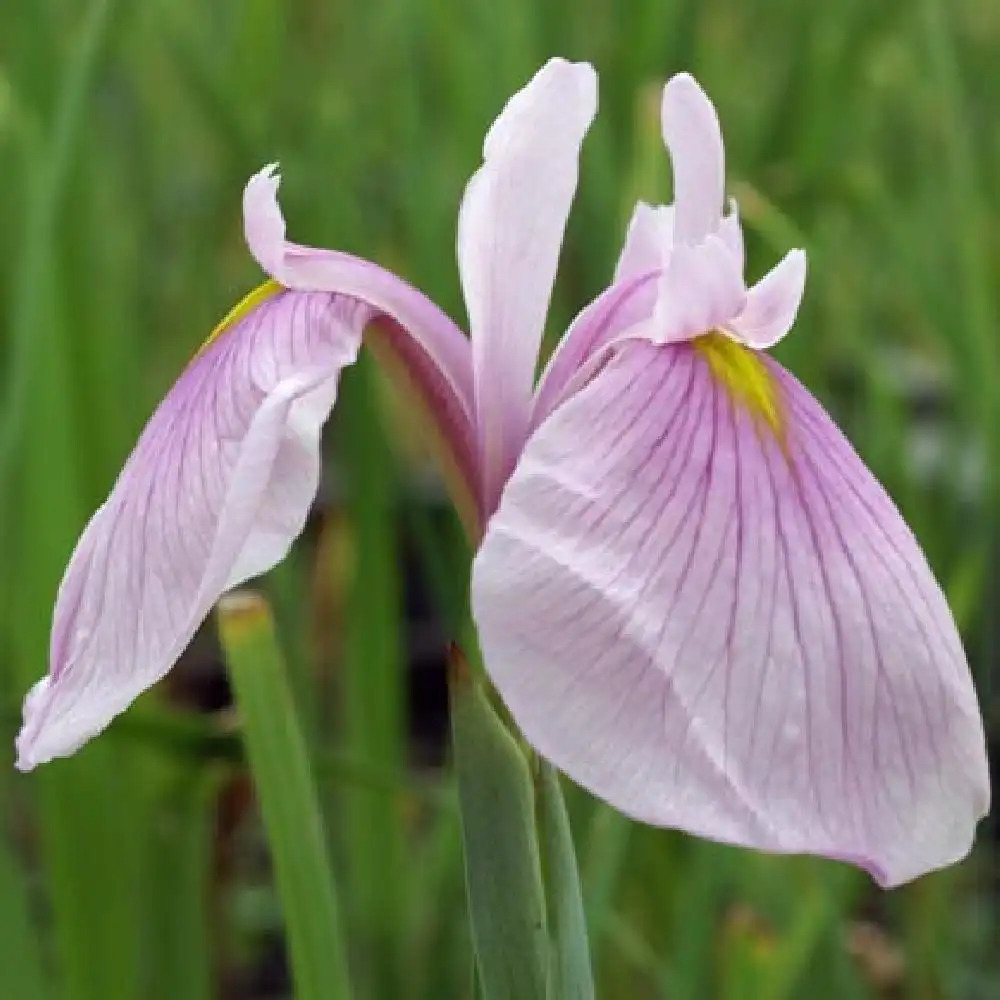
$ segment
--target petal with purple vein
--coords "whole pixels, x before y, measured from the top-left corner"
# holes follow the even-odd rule
[[[249,179],[243,198],[245,236],[250,250],[263,269],[281,285],[295,290],[330,292],[366,303],[373,308],[373,327],[377,327],[378,354],[404,375],[433,426],[435,437],[440,441],[450,487],[458,505],[465,511],[465,494],[478,494],[478,460],[474,435],[475,406],[471,348],[468,338],[456,324],[426,296],[392,273],[371,262],[344,253],[308,247],[286,241],[286,225],[276,198],[280,179],[273,164]],[[470,511],[463,516],[471,523],[479,514]],[[449,466],[457,476],[448,476]]]
[[[647,272],[627,276],[609,287],[578,313],[555,349],[540,378],[534,399],[530,427],[532,431],[544,421],[554,408],[589,379],[591,362],[600,363],[599,354],[614,341],[648,319],[652,314],[657,297],[659,272]]]
[[[965,856],[989,796],[982,725],[965,658],[944,599],[917,544],[892,503],[815,400],[777,364],[717,335],[710,341],[659,347],[637,341],[624,345],[589,385],[555,410],[530,439],[476,558],[471,598],[487,669],[529,742],[570,776],[629,816],[768,851],[821,854],[862,865],[883,885],[895,885]]]
[[[27,697],[18,745],[18,766],[25,770],[76,750],[169,670],[221,593],[279,562],[303,527],[319,481],[319,432],[334,402],[340,371],[355,360],[370,308],[326,293],[274,291],[216,336],[194,358],[150,420],[111,493],[83,533],[64,576],[54,612],[49,673]]]

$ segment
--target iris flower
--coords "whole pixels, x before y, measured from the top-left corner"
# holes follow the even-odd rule
[[[301,530],[318,485],[320,430],[336,399],[339,375],[366,342],[406,382],[429,420],[452,494],[476,546],[470,598],[486,670],[529,744],[581,785],[635,819],[765,851],[817,853],[863,866],[881,885],[892,886],[965,856],[990,797],[982,723],[963,648],[941,590],[893,503],[816,400],[763,350],[789,332],[804,288],[805,254],[794,249],[755,286],[745,285],[742,233],[735,205],[725,203],[723,145],[716,111],[690,75],[674,76],[662,94],[662,131],[675,173],[673,206],[637,206],[611,286],[577,316],[536,382],[542,333],[586,132],[597,110],[596,77],[591,67],[553,59],[509,102],[486,136],[482,165],[467,186],[458,222],[457,255],[469,320],[468,336],[421,293],[371,262],[287,242],[273,167],[251,178],[244,195],[246,242],[269,279],[231,313],[199,351],[154,414],[107,499],[83,532],[60,587],[54,614],[49,674],[28,694],[17,748],[22,770],[73,752],[169,670],[221,594],[278,563]]]

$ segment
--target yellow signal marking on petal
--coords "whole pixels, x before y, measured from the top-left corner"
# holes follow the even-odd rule
[[[268,280],[250,292],[228,312],[222,320],[213,330],[199,349],[197,353],[201,353],[221,335],[250,313],[258,306],[280,292],[284,290],[284,286],[272,279]]]
[[[776,435],[780,436],[784,430],[778,389],[767,367],[757,353],[721,333],[714,332],[696,338],[693,343],[695,348],[705,358],[713,375],[730,392],[731,396],[745,407],[751,415],[767,424]]]

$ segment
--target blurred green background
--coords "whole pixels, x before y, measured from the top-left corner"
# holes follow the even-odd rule
[[[400,272],[463,320],[453,249],[457,207],[487,127],[508,96],[552,53],[593,61],[601,74],[601,112],[584,149],[581,181],[558,282],[550,336],[608,281],[634,198],[668,200],[670,179],[655,120],[659,85],[675,70],[692,69],[718,105],[727,140],[730,187],[741,203],[754,278],[792,244],[808,248],[811,274],[797,329],[778,355],[827,404],[913,524],[954,606],[975,672],[995,752],[1000,734],[997,465],[1000,460],[1000,6],[993,0],[634,0],[285,0],[7,0],[0,7],[0,741],[12,747],[22,693],[45,669],[50,604],[75,537],[105,494],[147,415],[209,329],[260,276],[242,245],[239,202],[243,181],[266,161],[282,161],[284,205],[294,239],[358,252]],[[358,997],[424,1000],[472,995],[457,814],[446,768],[442,649],[460,613],[466,552],[436,481],[370,365],[350,370],[329,433],[324,485],[305,539],[263,585],[275,604],[298,703],[316,763]],[[25,778],[0,766],[0,996],[5,1000],[240,1000],[289,996],[281,914],[211,625],[165,684],[80,755]],[[824,861],[767,857],[634,826],[574,791],[571,798],[600,998],[1000,998],[1000,842],[989,820],[967,862],[889,895],[876,891],[864,875]]]

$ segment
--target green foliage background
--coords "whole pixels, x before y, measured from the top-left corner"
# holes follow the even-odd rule
[[[488,125],[508,96],[552,53],[594,61],[601,74],[601,114],[588,140],[552,316],[551,336],[608,280],[634,198],[668,199],[670,181],[655,122],[659,84],[682,67],[694,71],[717,103],[726,133],[731,192],[740,199],[754,277],[793,244],[808,248],[811,278],[796,331],[777,352],[832,410],[912,523],[950,597],[973,663],[995,746],[1000,730],[997,467],[1000,460],[1000,6],[990,0],[629,0],[285,0],[7,0],[0,12],[0,745],[11,746],[24,690],[44,671],[50,604],[76,535],[105,494],[152,406],[218,318],[259,278],[240,238],[239,192],[248,175],[270,160],[282,161],[286,215],[296,240],[350,250],[397,270],[463,319],[453,252],[456,209]],[[465,553],[375,372],[365,364],[350,372],[331,432],[323,502],[307,539],[266,584],[277,610],[295,694],[317,770],[359,998],[458,998],[473,995],[457,818],[447,773],[414,761],[406,723],[404,671],[418,638],[406,613],[411,561],[445,621],[454,621]],[[231,716],[194,710],[199,676],[216,660],[209,628],[171,681],[81,754],[26,778],[0,766],[0,995],[6,1000],[107,1000],[281,997],[281,915]],[[828,862],[764,857],[634,826],[576,793],[571,800],[601,998],[986,998],[1000,996],[1000,853],[995,822],[967,862],[888,896],[874,891],[864,876]]]

